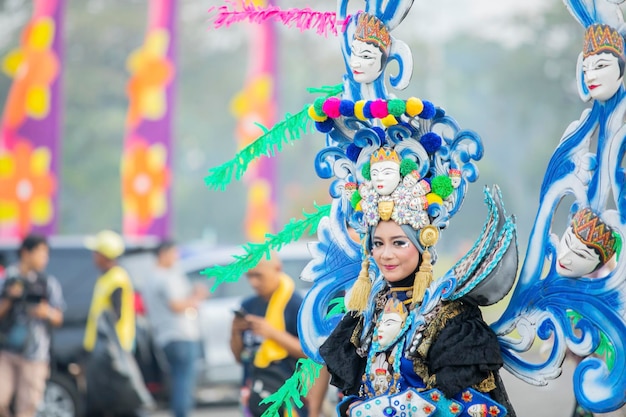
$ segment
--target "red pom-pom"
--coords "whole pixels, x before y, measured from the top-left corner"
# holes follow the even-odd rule
[[[326,115],[331,118],[336,118],[340,117],[340,106],[341,100],[335,97],[331,97],[325,101],[322,107],[323,110]]]
[[[373,101],[370,109],[373,116],[380,119],[384,118],[389,115],[387,104],[387,102],[383,100],[379,99],[378,99],[374,101]]]

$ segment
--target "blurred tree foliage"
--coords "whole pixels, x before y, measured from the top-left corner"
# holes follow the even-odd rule
[[[465,128],[477,131],[484,140],[486,153],[479,165],[482,175],[442,243],[444,250],[456,251],[459,243],[476,238],[486,215],[480,187],[497,183],[501,186],[508,211],[517,214],[522,251],[536,212],[539,186],[548,160],[568,122],[578,118],[586,104],[580,101],[575,90],[575,62],[581,48],[583,31],[558,0],[552,0],[541,18],[520,17],[515,24],[527,27],[531,36],[515,46],[483,39],[465,31],[439,44],[430,39],[398,37],[408,43],[414,53],[415,67],[410,89],[397,93],[398,97],[421,96],[443,107]],[[130,52],[141,45],[146,26],[146,0],[69,0],[66,30],[65,115],[60,202],[60,234],[83,234],[107,227],[119,228],[121,221],[119,172],[126,108],[125,87],[128,76],[124,63]],[[179,10],[179,59],[175,137],[174,176],[174,234],[180,241],[209,236],[221,243],[243,243],[242,219],[245,207],[245,184],[233,183],[225,193],[206,189],[202,180],[209,168],[229,160],[236,150],[233,135],[235,121],[228,109],[231,98],[238,92],[246,76],[247,50],[245,25],[218,30],[210,30],[207,11],[216,1],[181,0]],[[279,48],[279,117],[296,112],[313,99],[306,91],[306,87],[337,84],[345,71],[338,41],[279,27]],[[279,225],[299,216],[302,209],[312,211],[314,201],[326,204],[328,183],[316,178],[311,156],[324,145],[324,137],[315,132],[286,148],[279,157]],[[21,25],[30,16],[31,1],[0,0],[0,52],[1,56],[17,45]],[[11,80],[0,76],[0,100],[4,103]],[[314,3],[317,9],[334,10],[334,2],[325,0]],[[419,22],[420,16],[411,12],[402,25]]]

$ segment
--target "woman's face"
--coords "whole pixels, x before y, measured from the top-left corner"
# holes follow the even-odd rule
[[[356,82],[364,84],[371,83],[375,81],[379,77],[382,72],[382,51],[376,46],[367,43],[360,40],[354,39],[351,46],[351,52],[349,64],[352,71],[353,78]]]
[[[601,264],[601,260],[599,254],[592,248],[583,243],[574,233],[570,225],[565,232],[559,244],[557,252],[557,257],[556,270],[561,276],[573,278],[581,277],[589,274],[597,269]]]
[[[381,320],[378,325],[377,332],[377,336],[379,345],[383,349],[387,348],[400,332],[404,324],[403,318],[399,314],[394,312],[384,313],[381,318]]]
[[[373,186],[378,194],[383,196],[390,195],[395,189],[401,181],[400,167],[396,162],[388,161],[381,161],[383,162],[378,162],[372,165],[370,169],[370,174]]]
[[[582,66],[584,75],[584,81],[593,99],[601,101],[606,101],[615,95],[622,83],[622,77],[620,73],[618,58],[612,54],[608,53],[601,53],[589,56],[583,60]]]
[[[418,250],[413,243],[409,240],[404,231],[399,225],[392,221],[380,221],[374,231],[372,255],[379,269],[382,273],[386,281],[393,283],[400,281],[407,277],[415,271],[421,258]]]

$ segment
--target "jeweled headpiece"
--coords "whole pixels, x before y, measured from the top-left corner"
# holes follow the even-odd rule
[[[589,208],[583,208],[576,213],[573,218],[571,224],[574,234],[586,245],[595,249],[600,255],[603,264],[605,263],[615,254],[618,240],[611,227],[606,224]]]
[[[589,56],[605,52],[608,53],[612,53],[620,57],[624,58],[624,39],[618,31],[609,25],[601,24],[595,24],[589,26],[586,31],[584,36],[583,57],[586,58]]]
[[[397,299],[392,297],[385,303],[384,313],[391,314],[391,313],[398,314],[402,318],[404,322],[408,314],[407,310],[403,302]]]
[[[391,43],[391,37],[387,28],[384,23],[374,16],[366,13],[360,13],[358,17],[356,28],[355,27],[354,39],[362,41],[377,46],[386,55],[388,55],[388,51]]]
[[[382,147],[377,150],[373,152],[370,158],[370,163],[373,164],[377,162],[381,162],[388,161],[395,162],[400,165],[400,158],[395,150],[387,147]]]

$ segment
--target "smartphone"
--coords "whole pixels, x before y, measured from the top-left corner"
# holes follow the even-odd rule
[[[247,315],[247,313],[244,309],[241,309],[237,310],[233,310],[234,313],[236,317],[243,318]]]

